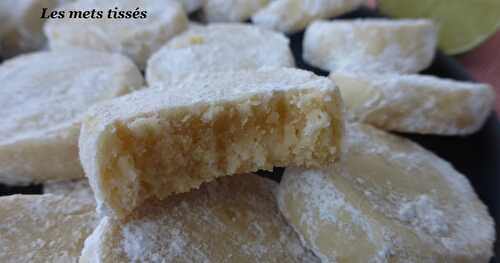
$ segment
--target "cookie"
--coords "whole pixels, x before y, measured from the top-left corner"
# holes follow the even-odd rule
[[[495,93],[491,87],[486,84],[470,83],[438,78],[433,76],[411,75],[358,73],[348,72],[333,72],[330,76],[336,83],[341,91],[343,100],[351,115],[352,119],[373,125],[381,129],[400,132],[426,134],[449,135],[464,135],[474,133],[482,127],[493,108],[495,100]]]
[[[100,262],[265,262],[318,262],[317,258],[303,248],[297,236],[279,213],[274,193],[277,183],[255,175],[248,174],[236,176],[227,177],[202,185],[200,189],[178,195],[163,201],[153,201],[137,210],[124,222],[105,217],[91,236],[86,240],[81,259],[81,263]]]
[[[252,22],[262,27],[282,32],[290,33],[294,33],[303,29],[311,22],[318,19],[324,19],[338,16],[351,11],[359,7],[364,1],[362,0],[274,0],[268,5],[260,10],[252,16]]]
[[[147,59],[165,43],[170,38],[186,29],[188,25],[188,20],[183,8],[178,2],[167,0],[131,0],[111,1],[89,0],[80,0],[76,2],[61,6],[60,10],[67,12],[65,19],[52,19],[45,24],[44,29],[51,49],[60,49],[68,47],[78,47],[123,54],[129,57],[137,64],[139,68],[144,69]],[[103,11],[101,18],[70,18],[71,11],[78,10],[94,10]],[[96,12],[95,17],[99,16]]]
[[[0,4],[0,58],[9,58],[22,53],[38,50],[46,47],[46,39],[43,33],[43,26],[47,19],[41,19],[43,7],[47,9],[47,14],[54,10],[60,4],[72,1],[73,0],[2,0]]]
[[[277,193],[279,208],[304,241],[304,244],[325,262],[488,262],[493,253],[492,248],[495,237],[494,223],[486,208],[478,198],[467,179],[453,168],[450,164],[410,141],[367,126],[355,124],[347,129],[348,136],[346,145],[347,151],[340,163],[332,169],[287,168]]]
[[[110,216],[123,217],[150,197],[163,199],[172,194],[185,192],[217,177],[294,164],[309,167],[323,167],[338,157],[343,132],[342,107],[339,93],[332,81],[309,72],[290,68],[277,69],[261,69],[253,71],[233,71],[193,74],[173,86],[158,84],[147,89],[101,104],[91,110],[83,126],[80,141],[80,157],[86,174],[95,193],[100,208],[104,208]]]
[[[269,0],[204,0],[202,8],[202,14],[204,19],[208,22],[242,22],[248,19],[256,12],[268,4]]]
[[[0,91],[1,104],[0,111],[0,177],[1,183],[16,184],[38,183],[54,180],[61,180],[84,177],[78,155],[78,138],[82,116],[90,106],[99,102],[119,96],[142,87],[144,79],[135,65],[124,56],[80,49],[69,49],[62,51],[44,51],[16,57],[0,65],[0,81],[3,87]]]
[[[219,71],[253,69],[264,67],[294,67],[294,59],[289,47],[289,39],[280,33],[270,31],[246,24],[210,24],[206,26],[193,25],[185,32],[169,41],[165,46],[152,56],[148,62],[146,73],[146,78],[149,84],[153,84],[158,81],[165,82],[174,82],[182,79],[187,75],[194,72]]]
[[[437,29],[430,20],[418,19],[414,20],[408,19],[397,20],[381,19],[358,19],[354,20],[318,21],[307,27],[303,42],[304,51],[302,56],[306,62],[327,71],[346,71],[382,73],[417,73],[430,65],[434,57],[437,43]]]
[[[78,262],[85,240],[92,232],[98,222],[93,200],[87,199],[82,200],[70,197],[47,194],[48,195],[16,195],[0,197],[0,261],[6,263],[13,263]]]

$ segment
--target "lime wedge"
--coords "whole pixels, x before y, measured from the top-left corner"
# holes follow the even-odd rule
[[[496,32],[500,25],[500,0],[378,0],[379,6],[382,13],[391,16],[399,18],[427,18],[432,20],[440,27],[439,42],[439,47],[447,54],[452,55],[462,53],[474,48]]]

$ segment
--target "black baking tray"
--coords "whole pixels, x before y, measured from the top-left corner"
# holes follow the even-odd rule
[[[420,144],[451,163],[457,170],[467,176],[480,198],[487,206],[496,223],[497,239],[499,240],[500,210],[500,123],[496,114],[492,112],[484,127],[478,132],[472,135],[463,137],[457,136],[438,136],[399,134]],[[438,52],[431,66],[421,73],[451,79],[474,82],[474,80],[457,61],[450,57]],[[327,76],[327,72],[311,66],[304,62],[302,58],[302,45],[303,31],[289,36],[291,48],[295,57],[297,67],[312,71],[319,75]],[[0,195],[7,195],[19,193],[28,194],[42,193],[43,187],[39,185],[19,187],[11,187],[0,185]],[[369,17],[383,17],[377,12],[365,7],[335,19],[347,19]],[[284,168],[275,168],[273,172],[258,171],[258,173],[279,181]],[[496,255],[500,255],[500,244],[496,242],[494,251]],[[494,263],[498,262],[496,257],[490,261]]]

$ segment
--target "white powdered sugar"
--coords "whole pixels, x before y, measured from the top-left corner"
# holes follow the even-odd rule
[[[473,133],[483,126],[493,107],[495,98],[495,94],[491,87],[486,84],[480,84],[456,81],[447,79],[441,79],[431,76],[342,72],[333,72],[330,76],[340,88],[344,102],[355,120],[366,123],[388,130],[426,134],[461,135]]]
[[[401,207],[399,211],[399,218],[404,221],[407,222],[415,227],[420,228],[432,235],[437,236],[444,236],[449,234],[449,230],[446,218],[443,211],[439,210],[434,203],[432,199],[425,195],[420,195],[417,199],[413,201],[405,202],[401,203]]]
[[[122,233],[124,238],[122,241],[122,246],[128,257],[132,261],[144,262],[148,261],[155,262],[162,262],[160,261],[170,262],[175,258],[181,256],[184,252],[187,243],[179,229],[174,229],[168,237],[168,242],[162,242],[161,238],[165,238],[157,235],[160,229],[157,222],[133,222],[132,224],[128,224],[123,228]],[[201,260],[197,262],[204,262]]]
[[[304,59],[312,65],[330,71],[344,71],[386,73],[392,72],[415,73],[429,66],[433,59],[437,42],[437,30],[430,20],[413,20],[407,19],[399,20],[377,19],[358,19],[356,20],[318,21],[313,23],[307,28],[304,38]]]
[[[255,175],[246,174],[227,177],[202,185],[200,189],[175,196],[163,201],[153,200],[137,210],[123,222],[106,217],[94,234],[86,243],[82,257],[91,262],[241,262],[317,262],[317,258],[302,246],[298,237],[282,218],[278,210],[274,193],[276,184],[269,180]]]
[[[349,124],[347,128],[346,153],[342,159],[331,168],[324,170],[316,170],[301,168],[287,168],[278,191],[278,202],[281,211],[300,236],[305,246],[309,248],[325,262],[334,262],[343,258],[355,259],[361,262],[440,262],[444,259],[451,260],[465,260],[469,262],[486,261],[491,257],[494,234],[493,222],[484,205],[479,201],[467,179],[452,168],[448,163],[410,141],[361,124]]]

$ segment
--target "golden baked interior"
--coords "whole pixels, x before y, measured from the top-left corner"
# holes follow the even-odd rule
[[[207,93],[200,101],[184,103],[181,97],[186,96],[177,89],[157,87],[116,100],[94,110],[83,128],[80,142],[82,162],[97,197],[98,205],[102,198],[104,206],[110,209],[112,213],[121,218],[150,197],[163,199],[172,194],[185,192],[217,177],[248,172],[293,164],[308,167],[325,167],[338,157],[342,132],[342,109],[338,91],[330,81],[299,70],[288,69],[266,70],[196,75],[186,81],[189,85],[191,98],[198,96],[194,90],[200,85],[199,93]],[[144,107],[143,101],[156,98],[160,103]],[[125,108],[137,107],[141,105],[136,112],[119,113]],[[243,84],[235,87],[236,91],[230,89],[234,78]],[[221,90],[208,93],[212,85],[219,86]],[[175,100],[177,91],[181,95]],[[224,88],[230,91],[220,93]]]

